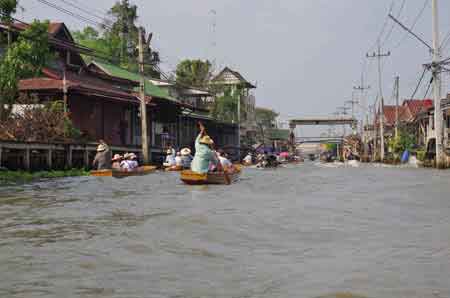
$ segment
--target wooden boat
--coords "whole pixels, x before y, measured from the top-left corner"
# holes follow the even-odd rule
[[[218,184],[228,185],[237,181],[240,176],[242,170],[240,165],[235,165],[235,170],[233,173],[215,172],[210,173],[202,174],[197,173],[190,170],[185,170],[181,172],[180,177],[185,184],[192,185]]]
[[[174,166],[170,167],[165,167],[165,171],[168,172],[174,172],[172,171],[178,172],[183,170],[183,167],[181,166]]]
[[[133,171],[117,170],[103,170],[91,171],[90,175],[92,176],[101,177],[108,177],[123,178],[131,176],[139,176],[146,175],[155,171],[156,171],[157,167],[155,166],[142,166]]]

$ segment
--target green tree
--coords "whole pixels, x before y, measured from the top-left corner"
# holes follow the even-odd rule
[[[405,130],[400,130],[397,138],[395,137],[391,138],[388,143],[390,148],[394,154],[400,154],[404,151],[407,150],[411,151],[415,145],[415,138],[413,134],[409,133]]]
[[[259,130],[259,136],[260,141],[264,143],[266,138],[266,130],[269,129],[274,128],[276,119],[279,115],[279,114],[274,111],[270,109],[260,108],[256,108],[255,110],[256,118],[256,122],[258,126]]]
[[[17,0],[0,0],[0,21],[3,23],[7,24],[8,29],[7,32],[8,47],[10,46],[12,42],[11,31],[11,26],[13,22],[13,17],[12,17],[17,11],[19,7],[19,1]]]
[[[124,0],[120,1],[117,1],[108,12],[109,19],[104,24],[106,38],[110,39],[115,36],[121,38],[120,51],[120,57],[122,61],[128,61],[130,56],[135,56],[135,50],[138,44],[138,29],[136,22],[138,17],[137,12],[137,6],[130,4],[128,0]]]
[[[130,4],[128,0],[117,1],[114,5],[108,12],[109,17],[104,23],[99,30],[89,27],[84,28],[82,31],[77,31],[73,33],[74,39],[79,43],[96,51],[102,58],[95,57],[98,59],[117,64],[126,69],[133,72],[138,72],[139,68],[138,61],[138,29],[136,22],[138,17],[137,12],[137,6]],[[144,74],[151,77],[161,78],[158,69],[158,64],[160,63],[159,52],[151,50],[147,43],[144,50]],[[85,57],[88,61],[93,59],[89,57]]]
[[[216,119],[221,121],[237,123],[239,119],[238,118],[238,102],[241,98],[241,94],[229,87],[225,87],[221,95],[216,97],[214,104],[211,110],[211,116]]]
[[[18,86],[19,80],[37,76],[41,73],[42,69],[48,62],[51,56],[48,41],[48,21],[44,22],[34,21],[27,29],[20,33],[17,42],[11,44],[5,55],[0,62],[0,120],[5,120],[8,116],[13,105],[18,96]]]
[[[109,35],[111,36],[105,36],[92,27],[88,26],[81,31],[77,31],[73,32],[73,36],[76,42],[97,52],[104,59],[97,57],[95,58],[106,61],[104,62],[110,61],[114,62],[119,63],[119,59],[121,51],[121,40],[119,36]],[[89,56],[84,57],[87,61],[91,61],[93,58]]]
[[[181,85],[185,86],[202,87],[207,87],[208,84],[211,77],[212,69],[211,63],[207,60],[205,61],[197,59],[198,60],[191,60],[187,59],[182,61],[177,65],[176,74],[176,82]]]

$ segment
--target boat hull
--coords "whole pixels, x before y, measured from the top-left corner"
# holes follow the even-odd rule
[[[197,173],[189,170],[182,171],[180,175],[181,180],[186,184],[191,185],[206,185],[210,184],[223,185],[228,185],[234,183],[239,179],[241,172],[241,167],[235,165],[235,171],[232,173],[228,173],[226,174],[222,172],[216,172],[204,174]]]
[[[106,177],[123,178],[133,176],[140,176],[149,174],[156,171],[156,167],[154,166],[142,166],[133,171],[111,170],[109,170],[91,171],[90,175],[92,176],[99,177]]]

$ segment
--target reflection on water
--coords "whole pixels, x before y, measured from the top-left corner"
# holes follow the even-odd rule
[[[309,297],[332,298],[397,297],[450,297],[450,217],[449,182],[450,172],[361,165],[357,167],[339,164],[324,165],[310,163],[273,170],[247,169],[239,183],[229,187],[225,186],[187,187],[178,182],[178,173],[164,173],[118,180],[86,177],[47,181],[21,186],[9,186],[0,188],[0,297]]]

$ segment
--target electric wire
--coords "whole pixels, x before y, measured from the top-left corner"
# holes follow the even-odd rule
[[[427,70],[425,67],[424,69],[418,83],[417,84],[413,93],[411,97],[410,98],[410,99],[414,99],[415,96],[417,92],[421,85]]]
[[[413,31],[418,22],[421,18],[422,17],[425,10],[428,6],[430,1],[429,0],[425,0],[423,5],[421,9],[417,15],[416,16],[412,24],[409,28],[410,31]],[[395,49],[399,48],[408,36],[409,34],[410,33],[406,32],[397,44],[391,48]]]
[[[92,17],[102,20],[103,22],[107,21],[111,21],[105,16],[101,16],[86,9],[75,4],[74,3],[67,0],[57,0],[64,3]]]
[[[86,17],[67,9],[57,5],[55,3],[45,0],[35,0],[45,5],[55,9],[61,12],[79,20],[89,24],[92,25],[100,27],[105,27],[111,29],[111,27],[105,24],[103,24],[90,18]]]
[[[382,43],[381,41],[381,45],[384,45],[388,40],[392,34],[395,27],[396,27],[394,22]],[[398,13],[397,14],[396,18],[399,19],[405,6],[406,2],[406,0],[403,0],[400,8]]]

